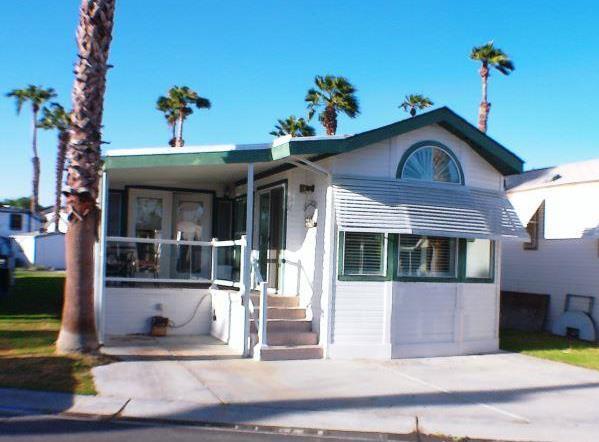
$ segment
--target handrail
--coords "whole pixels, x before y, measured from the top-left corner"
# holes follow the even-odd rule
[[[268,346],[267,328],[268,320],[268,305],[267,301],[268,291],[268,285],[263,278],[260,271],[258,255],[253,253],[251,257],[251,265],[254,282],[259,288],[260,297],[259,298],[260,314],[259,321],[255,314],[254,319],[258,327],[258,342],[261,348]],[[250,297],[251,309],[253,313],[253,304]]]

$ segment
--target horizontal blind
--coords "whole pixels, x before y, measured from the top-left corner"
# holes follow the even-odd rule
[[[373,233],[346,232],[344,236],[344,260],[343,273],[346,275],[384,275],[384,234]]]
[[[413,235],[400,235],[399,240],[399,253],[398,272],[399,276],[426,277],[454,277],[456,274],[456,258],[457,242],[455,238],[432,237]]]

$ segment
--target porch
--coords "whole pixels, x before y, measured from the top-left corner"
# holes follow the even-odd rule
[[[226,343],[234,354],[264,358],[261,348],[273,354],[294,353],[277,347],[312,347],[299,349],[304,356],[309,353],[322,358],[317,329],[313,331],[313,324],[319,325],[309,307],[299,301],[299,283],[294,287],[291,273],[300,274],[301,264],[292,259],[286,243],[289,196],[297,193],[296,189],[290,190],[286,179],[267,183],[257,182],[275,171],[283,172],[299,166],[310,169],[310,162],[300,158],[275,161],[252,162],[252,158],[270,150],[269,146],[237,146],[232,150],[223,150],[223,156],[244,153],[241,159],[203,162],[207,155],[215,155],[217,149],[187,148],[144,154],[143,150],[111,152],[107,158],[102,183],[102,239],[97,250],[96,287],[97,322],[102,342],[107,346],[124,337],[150,333],[153,321],[160,316],[168,325],[168,335],[180,337],[215,337]],[[144,341],[143,347],[150,347],[160,341]],[[190,339],[190,348],[200,343]],[[272,335],[272,344],[268,346],[268,334]],[[182,155],[190,160],[178,162]]]

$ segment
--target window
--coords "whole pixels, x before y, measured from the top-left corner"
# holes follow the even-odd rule
[[[492,241],[487,239],[468,239],[466,242],[466,270],[465,275],[467,279],[488,279],[493,278],[493,270],[494,262],[493,258],[494,250],[494,245]]]
[[[537,210],[528,223],[526,229],[531,239],[531,241],[523,243],[523,248],[526,250],[538,250],[539,232],[541,220],[544,204],[542,204]]]
[[[452,238],[433,237],[414,235],[399,235],[398,270],[398,276],[403,277],[456,278],[456,260],[457,240]]]
[[[404,161],[401,171],[401,178],[406,179],[419,180],[433,182],[453,183],[462,184],[462,176],[457,162],[449,152],[444,148],[438,146],[426,145],[427,146],[418,147],[410,153]]]
[[[22,230],[23,219],[22,218],[22,214],[10,214],[10,221],[9,219],[10,226],[10,230],[18,231]]]
[[[246,231],[246,210],[247,204],[245,195],[242,197],[238,197],[234,200],[233,209],[233,231],[234,239],[240,239],[242,235],[245,235]]]
[[[108,224],[107,228],[109,236],[120,236],[122,231],[122,196],[121,192],[109,191],[108,212]]]
[[[343,247],[342,257],[343,261],[341,269],[341,273],[346,276],[385,276],[386,273],[385,268],[385,235],[381,233],[372,233],[342,232],[341,246]]]

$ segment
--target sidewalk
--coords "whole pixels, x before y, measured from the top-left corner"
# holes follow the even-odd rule
[[[498,440],[529,441],[595,441],[599,432],[599,410],[596,405],[599,394],[599,373],[593,371],[514,354],[376,362],[372,361],[309,361],[255,362],[250,360],[184,361],[167,360],[119,362],[94,369],[99,396],[94,397],[0,389],[0,409],[93,415],[131,419],[149,419],[160,422],[277,427],[300,429],[369,432],[389,434],[409,434],[419,429],[421,433]]]

